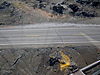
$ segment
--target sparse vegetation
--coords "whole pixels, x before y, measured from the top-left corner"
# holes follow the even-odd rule
[[[57,48],[60,48],[58,45]]]
[[[50,13],[48,16],[53,17],[53,14]]]
[[[54,47],[50,47],[51,51],[53,48]]]
[[[72,45],[68,45],[65,47],[72,47]]]
[[[20,5],[22,2],[19,2]]]
[[[51,22],[55,22],[60,23],[65,22],[78,23],[85,24],[83,23],[88,24],[100,24],[100,22],[98,18],[100,18],[100,13],[99,15],[100,9],[99,11],[100,6],[92,6],[96,4],[92,4],[91,7],[90,4],[86,4],[86,2],[82,5],[84,6],[81,6],[80,1],[75,3],[71,2],[75,0],[70,0],[72,1],[63,0],[66,1],[60,4],[59,5],[59,1],[55,0],[54,0],[54,4],[52,1],[48,0],[49,1],[44,0],[40,1],[41,0],[35,0],[36,2],[37,3],[31,2],[34,0],[15,0],[17,1],[13,0],[7,0],[3,2],[3,0],[2,0],[1,4],[2,4],[4,5],[0,5],[0,9],[4,9],[6,12],[7,10],[3,8],[5,8],[10,9],[12,12],[10,15],[12,16],[16,16],[17,15],[13,14],[13,10],[12,10],[13,8],[12,7],[14,4],[14,11],[18,10],[17,13],[19,12],[19,14],[21,10],[23,15],[23,12],[28,14],[30,15],[25,15],[23,16],[27,18],[27,22],[24,18],[19,18],[19,19],[23,19],[23,23],[22,20],[20,21],[11,21],[16,23],[19,24],[17,23],[21,24],[20,23],[26,24],[24,23],[38,23]],[[4,22],[6,21],[3,21],[4,23],[0,23],[0,25],[9,24]],[[1,18],[3,16],[1,11],[3,10],[0,10],[0,14]],[[71,17],[75,17],[71,19],[70,19]],[[34,17],[29,17],[29,16],[33,16]],[[12,1],[12,3],[9,2]],[[23,17],[22,14],[21,17]],[[35,19],[32,18],[35,17]],[[96,19],[93,18],[97,17],[96,18]],[[39,19],[42,18],[42,20]],[[11,7],[9,6],[12,5]],[[0,21],[1,22],[2,22],[2,20]],[[14,23],[9,23],[12,24]],[[90,7],[88,7],[89,5]],[[83,20],[84,18],[84,22]],[[92,7],[94,8],[91,8]],[[33,12],[34,11],[36,12]]]
[[[99,57],[97,53],[99,49],[100,52],[100,49],[97,48],[93,46],[82,46],[78,47],[80,46],[75,46],[75,49],[73,49],[70,47],[66,48],[68,47],[64,46],[65,47],[63,50],[62,46],[64,45],[60,46],[59,46],[60,48],[55,47],[57,46],[53,46],[53,48],[51,51],[50,47],[39,47],[39,50],[37,50],[37,47],[33,48],[26,48],[28,47],[22,48],[3,48],[2,51],[3,49],[5,50],[0,53],[1,58],[0,59],[0,71],[1,75],[4,73],[8,75],[9,75],[10,72],[12,75],[16,75],[18,73],[21,75],[28,72],[27,71],[31,72],[29,73],[33,75],[39,74],[37,75],[39,75],[43,74],[41,75],[67,75],[71,73],[72,73],[72,71],[68,69],[65,68],[69,65],[65,65],[64,60],[65,60],[64,57],[67,58],[64,56],[68,56],[67,60],[67,62],[69,57],[71,61],[71,63],[69,64],[77,65],[77,67],[81,67],[78,69],[80,69],[87,65],[87,63],[89,64],[92,63],[97,60],[98,56]],[[96,66],[96,70],[99,69],[100,64],[97,68]],[[61,72],[60,70],[61,70],[61,66],[64,66],[64,69],[63,67]],[[62,50],[63,54],[59,53],[60,50],[61,52]],[[33,67],[38,69],[34,70],[36,69],[33,70]],[[14,64],[10,66],[9,65],[9,64]],[[9,70],[9,69],[13,69],[14,70]],[[66,69],[66,71],[63,70]],[[79,54],[80,51],[80,56]],[[93,71],[95,70],[94,68]],[[87,74],[90,75],[92,74]],[[88,62],[86,63],[84,62]],[[61,60],[58,60],[59,59]],[[64,65],[61,65],[62,64]],[[5,66],[2,66],[3,65]],[[5,69],[7,70],[4,70]]]
[[[22,8],[25,8],[25,5],[23,5]]]
[[[14,4],[18,9],[19,7],[19,5],[15,3]]]
[[[16,9],[23,10],[21,11],[25,13],[25,10],[22,8],[25,8],[25,5],[20,5],[22,2],[19,2],[19,4],[18,3],[14,3],[14,5],[18,8]]]
[[[25,10],[23,10],[21,11],[25,13]]]

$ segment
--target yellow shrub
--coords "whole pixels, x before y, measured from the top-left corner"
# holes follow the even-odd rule
[[[53,14],[50,13],[48,16],[53,17]]]

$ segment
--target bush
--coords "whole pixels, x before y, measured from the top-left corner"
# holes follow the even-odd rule
[[[19,2],[20,5],[22,2]]]
[[[18,8],[19,8],[19,4],[18,6],[15,2],[14,5]]]
[[[25,8],[25,5],[23,5],[22,8]]]
[[[25,13],[25,10],[23,10],[21,11]]]
[[[48,16],[53,17],[53,14],[49,14]]]

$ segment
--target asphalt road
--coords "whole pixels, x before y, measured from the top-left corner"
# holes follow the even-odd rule
[[[59,27],[43,28],[27,28],[29,29],[25,28],[12,28],[0,29],[0,45],[15,45],[30,44],[49,44],[64,43],[91,43],[95,45],[96,44],[100,45],[100,28],[99,26],[87,27],[68,27],[64,26],[66,27]]]

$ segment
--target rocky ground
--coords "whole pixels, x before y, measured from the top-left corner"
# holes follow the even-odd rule
[[[38,23],[42,23],[47,22],[45,23],[51,22],[66,23],[66,22],[71,23],[75,23],[96,24],[100,24],[100,13],[99,15],[100,11],[100,4],[99,2],[95,2],[93,3],[85,1],[81,1],[77,0],[76,2],[72,0],[68,1],[69,0],[7,0],[3,1],[5,0],[0,0],[0,25],[15,25],[28,24],[33,23],[31,24]]]
[[[69,68],[69,67],[66,69],[62,71],[60,69],[60,61],[59,63],[58,59],[62,59],[62,57],[60,53],[58,52],[60,51],[62,52],[69,57],[71,61],[70,65],[73,64],[77,66],[73,68],[78,68],[80,69],[98,60],[100,60],[100,49],[99,49],[95,46],[74,46],[68,45],[66,46],[57,46],[45,47],[25,48],[1,48],[0,51],[0,75],[68,75],[73,72],[73,69]],[[91,75],[92,72],[96,70],[89,70],[86,74],[88,75]],[[100,67],[96,67],[96,69],[97,70],[100,69]]]

